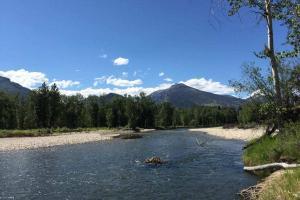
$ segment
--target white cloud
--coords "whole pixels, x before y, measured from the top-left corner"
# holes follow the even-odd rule
[[[104,59],[108,57],[108,55],[106,54],[102,54],[100,55],[99,56],[99,57]]]
[[[127,65],[129,63],[129,59],[120,57],[116,58],[113,62],[113,64],[119,66],[123,65]]]
[[[165,75],[165,73],[164,72],[160,72],[158,75],[160,76],[158,77],[161,77]]]
[[[165,78],[164,81],[168,82],[172,82],[174,80],[170,78]]]
[[[195,78],[194,79],[190,79],[186,81],[182,81],[179,83],[182,83],[194,88],[204,91],[213,93],[218,94],[230,94],[234,93],[234,89],[230,87],[219,82],[216,82],[211,79],[208,80],[204,78],[198,78],[200,79]]]
[[[112,85],[122,87],[130,87],[143,84],[143,81],[140,79],[133,80],[129,80],[113,77],[115,76],[111,76],[106,79],[106,83]]]
[[[63,89],[74,86],[79,85],[80,85],[80,82],[79,81],[65,80],[61,80],[59,81],[54,79],[53,82],[50,83],[50,85],[53,85],[55,83],[59,89]]]
[[[50,84],[49,80],[45,74],[41,72],[31,72],[24,69],[20,69],[18,70],[0,71],[0,76],[6,77],[10,79],[13,82],[19,83],[21,85],[28,88],[33,89],[40,87],[43,82],[45,82],[50,85],[54,84],[55,83],[56,84],[58,88],[62,89],[81,84],[77,81],[67,80],[58,80],[54,79]]]
[[[50,84],[56,83],[59,88],[60,88],[62,93],[69,95],[73,94],[80,93],[85,96],[92,95],[99,95],[106,94],[111,92],[121,94],[125,94],[136,95],[142,92],[149,94],[157,90],[165,89],[171,86],[171,83],[164,83],[155,87],[142,87],[143,82],[141,79],[129,80],[122,78],[118,78],[114,76],[102,76],[94,79],[94,87],[104,83],[110,85],[118,87],[126,87],[124,88],[101,88],[95,89],[90,87],[88,88],[76,91],[74,90],[66,90],[66,88],[73,86],[79,85],[81,83],[79,81],[65,80],[53,80]],[[39,87],[43,82],[49,83],[49,80],[45,74],[40,72],[31,72],[24,69],[20,69],[18,70],[0,71],[0,76],[7,77],[12,81],[20,84],[25,87],[32,89]],[[198,78],[195,78],[180,82],[197,89],[218,94],[233,94],[234,92],[233,88],[230,87],[219,82],[213,81],[212,79]],[[168,82],[172,82],[173,80],[169,78],[163,79]],[[122,75],[128,75],[128,72],[123,72]]]
[[[116,93],[122,95],[128,94],[129,95],[138,95],[142,92],[144,92],[147,94],[149,94],[155,91],[164,89],[168,88],[173,84],[165,83],[163,84],[161,84],[155,87],[150,87],[146,88],[142,87],[130,87],[121,89],[119,88],[111,88],[113,89],[107,88],[101,88],[97,89],[93,88],[88,88],[81,90],[76,91],[74,90],[60,90],[61,92],[62,93],[66,95],[73,95],[80,94],[86,97],[90,95],[96,95],[98,96],[110,93]]]
[[[48,82],[48,79],[44,73],[38,72],[31,72],[24,69],[20,69],[18,70],[0,71],[0,76],[6,77],[10,79],[12,81],[18,83],[23,86],[31,89],[35,88],[39,86],[44,82]]]
[[[94,84],[93,84],[95,87],[99,85],[100,84],[106,83],[106,84],[115,86],[120,87],[131,87],[143,84],[143,81],[141,79],[131,80],[124,79],[120,78],[116,78],[116,77],[112,75],[108,77],[104,76],[97,78],[94,79]]]
[[[171,83],[164,83],[159,85],[155,87],[140,87],[132,86],[132,84],[129,84],[127,80],[115,78],[114,76],[111,76],[107,78],[105,76],[105,81],[108,85],[108,82],[113,85],[118,86],[127,87],[125,88],[100,88],[96,89],[92,88],[88,88],[81,90],[76,91],[72,90],[61,90],[62,93],[68,95],[74,95],[78,93],[79,93],[86,97],[90,95],[102,95],[110,93],[116,93],[122,95],[126,94],[131,95],[137,95],[141,93],[141,92],[145,92],[146,94],[150,94],[155,91],[169,88],[173,84]],[[183,83],[189,86],[200,90],[214,93],[219,94],[233,94],[234,90],[228,86],[220,83],[221,82],[216,82],[210,79],[200,78],[199,79],[193,78],[195,79],[190,79],[186,81],[182,81],[179,83]],[[100,79],[103,80],[102,76]]]
[[[107,78],[105,77],[107,76],[104,76],[96,78],[95,77],[93,85],[96,87],[97,86],[100,84],[101,84],[105,83]]]

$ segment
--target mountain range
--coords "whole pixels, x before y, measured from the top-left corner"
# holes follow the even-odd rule
[[[203,91],[193,88],[181,83],[173,85],[169,88],[163,90],[159,90],[152,93],[148,96],[153,100],[158,103],[165,102],[170,102],[174,106],[180,108],[187,108],[195,106],[218,106],[233,107],[237,107],[241,105],[245,100],[231,96],[227,95],[221,95],[215,94],[208,92]],[[29,95],[30,89],[24,87],[17,83],[10,81],[10,79],[0,76],[0,91],[2,91],[13,94],[21,94],[19,95],[24,96]],[[111,101],[116,97],[121,97],[121,95],[113,93],[109,93],[103,97],[105,101]]]
[[[169,102],[176,107],[183,108],[187,108],[195,106],[218,106],[233,107],[237,107],[241,105],[245,100],[228,95],[221,95],[215,94],[208,92],[203,91],[193,88],[181,83],[170,86],[170,88],[156,91],[149,95],[154,101],[159,103],[162,102]]]

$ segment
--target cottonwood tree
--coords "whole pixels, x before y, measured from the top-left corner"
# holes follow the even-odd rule
[[[275,94],[276,94],[276,102],[278,106],[282,106],[282,96],[280,84],[280,78],[279,74],[280,60],[282,58],[291,57],[295,57],[299,56],[300,48],[300,0],[227,0],[230,5],[229,15],[231,16],[237,14],[241,8],[245,7],[249,8],[258,15],[264,20],[266,24],[267,36],[268,40],[264,50],[256,54],[259,58],[268,58],[270,61]],[[276,52],[274,34],[273,20],[279,21],[288,29],[286,40],[286,44],[290,45],[292,48],[288,51]]]

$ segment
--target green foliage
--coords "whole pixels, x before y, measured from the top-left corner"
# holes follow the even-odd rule
[[[272,82],[272,76],[271,72],[267,72],[267,76],[262,73],[262,69],[254,65],[253,63],[243,65],[243,76],[241,80],[237,81],[231,81],[230,85],[235,88],[235,92],[245,92],[252,95],[252,101],[243,106],[240,114],[239,121],[243,123],[243,118],[247,116],[247,114],[250,118],[251,110],[255,112],[251,113],[256,116],[260,120],[265,123],[278,123],[279,120],[282,121],[296,120],[298,114],[294,115],[292,111],[295,106],[300,104],[299,99],[300,90],[299,86],[300,78],[300,65],[291,66],[287,64],[282,63],[282,66],[280,68],[279,73],[281,80],[280,84],[282,95],[282,105],[279,107],[276,101],[276,96],[274,92],[274,86]],[[254,110],[257,108],[258,113]]]
[[[209,106],[201,106],[188,109],[176,109],[169,103],[156,104],[148,97],[143,93],[136,97],[128,96],[125,97],[119,96],[108,100],[105,96],[90,96],[85,98],[81,95],[66,96],[61,95],[56,85],[48,86],[44,83],[41,87],[34,91],[26,98],[21,98],[17,96],[12,96],[4,93],[0,93],[0,129],[19,129],[15,131],[2,131],[2,137],[7,136],[35,136],[47,134],[52,134],[56,132],[65,132],[68,130],[78,130],[94,127],[107,127],[111,128],[118,127],[128,127],[132,129],[141,128],[153,128],[157,127],[164,128],[168,128],[182,126],[191,126],[193,127],[222,125],[228,123],[236,123],[237,119],[237,113],[235,109]],[[30,129],[33,132],[22,131],[20,129]]]
[[[294,160],[294,162],[300,162],[300,123],[290,123],[292,124],[287,124],[284,128],[281,133],[274,137],[265,136],[257,142],[252,140],[253,145],[249,146],[244,153],[243,158],[245,165],[249,166],[258,165],[281,161],[279,160],[283,158],[287,159]]]
[[[254,123],[252,122],[259,123],[260,121],[260,117],[259,112],[260,104],[256,102],[251,101],[244,104],[241,108],[241,109],[238,114],[238,120],[239,124],[246,125],[244,124]]]
[[[11,96],[5,94],[5,93],[0,92],[0,127],[7,129],[11,129],[15,127],[16,127],[16,105],[15,105],[13,97],[9,97]]]
[[[180,109],[175,111],[179,113],[179,116],[180,120],[177,120],[177,124],[181,126],[199,127],[220,126],[226,124],[235,124],[237,121],[237,113],[236,109],[232,108],[213,106],[199,106],[194,108],[186,109]]]
[[[140,109],[139,100],[138,98],[134,98],[130,96],[127,98],[126,105],[126,112],[128,120],[128,127],[132,129],[136,129],[136,128],[138,124]]]
[[[49,127],[56,127],[58,126],[58,122],[61,110],[61,97],[59,91],[59,90],[56,85],[57,84],[53,84],[49,92]]]
[[[162,127],[170,127],[174,124],[172,122],[173,118],[174,108],[170,103],[166,102],[164,102],[158,106],[158,110],[157,121],[157,125],[155,126]]]

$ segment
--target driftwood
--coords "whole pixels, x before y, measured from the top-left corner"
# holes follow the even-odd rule
[[[253,171],[269,169],[287,169],[300,167],[300,164],[291,164],[285,163],[281,162],[283,163],[273,163],[261,165],[255,166],[247,166],[249,167],[245,166],[244,169],[245,171],[249,171],[249,172]]]

